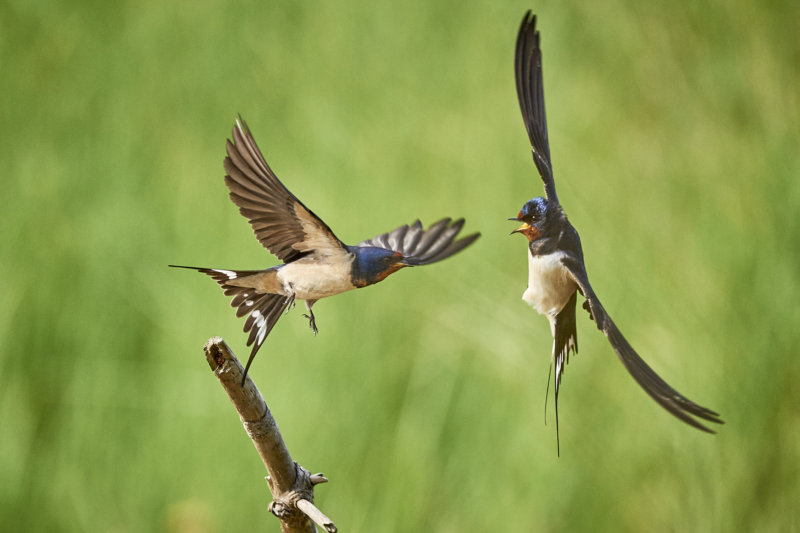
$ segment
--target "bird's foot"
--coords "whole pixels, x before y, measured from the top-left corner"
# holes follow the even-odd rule
[[[318,332],[318,329],[315,322],[315,317],[312,311],[310,309],[309,312],[311,314],[304,314],[303,316],[309,320],[309,326],[312,330],[315,336]]]
[[[294,287],[292,283],[288,283],[288,291],[286,287],[283,288],[287,293],[287,299],[290,299],[286,305],[285,309],[285,313],[288,314],[290,310],[295,308],[296,302],[296,295],[294,291]]]
[[[589,300],[585,300],[582,305],[583,308],[588,312],[589,316],[592,321],[595,321],[594,315],[593,315],[591,307]]]
[[[288,298],[290,299],[286,305],[284,313],[287,314],[295,307],[296,301],[295,295],[292,293]]]

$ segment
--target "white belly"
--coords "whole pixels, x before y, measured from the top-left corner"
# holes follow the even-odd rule
[[[577,289],[577,285],[569,275],[561,260],[565,255],[562,251],[543,256],[534,256],[529,252],[529,274],[528,287],[521,298],[534,308],[538,313],[550,316],[554,316],[560,312]]]
[[[351,255],[343,255],[343,258],[328,258],[332,262],[321,263],[317,261],[305,258],[285,265],[277,272],[277,278],[287,294],[294,293],[297,299],[310,300],[317,300],[344,292],[355,288],[351,282],[350,274],[352,259]]]

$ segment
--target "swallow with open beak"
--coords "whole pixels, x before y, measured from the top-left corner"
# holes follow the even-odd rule
[[[528,286],[521,297],[538,312],[548,318],[553,339],[552,361],[555,367],[555,404],[557,439],[558,444],[558,394],[563,371],[571,353],[577,353],[576,302],[578,291],[585,299],[583,305],[600,330],[605,334],[621,362],[636,381],[656,402],[680,420],[703,431],[715,433],[695,418],[715,423],[723,423],[718,413],[694,403],[673,389],[643,361],[622,334],[603,307],[588,280],[579,235],[567,218],[556,193],[550,156],[543,91],[542,64],[539,33],[536,27],[536,17],[528,10],[522,21],[516,42],[515,63],[516,88],[523,119],[532,147],[533,160],[544,185],[545,197],[533,198],[524,204],[516,217],[509,219],[522,223],[513,233],[524,235],[528,241]]]

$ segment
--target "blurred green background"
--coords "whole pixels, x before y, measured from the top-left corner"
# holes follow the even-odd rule
[[[299,308],[280,320],[250,372],[268,400],[295,460],[333,480],[316,491],[318,504],[345,531],[787,531],[800,529],[800,360],[795,353],[800,336],[800,164],[798,160],[800,53],[798,2],[692,1],[444,2],[67,2],[6,0],[0,8],[2,210],[0,328],[0,523],[10,531],[209,532],[280,529],[268,512],[263,467],[200,349],[209,336],[222,335],[241,358],[247,355],[242,325],[215,283],[201,275],[167,268],[168,263],[248,269],[274,265],[226,195],[222,165],[225,139],[241,111],[278,177],[350,244],[420,218],[427,224],[445,216],[466,216],[466,230],[484,233],[475,245],[446,263],[402,272],[378,286],[317,303],[318,337],[312,336]],[[542,424],[551,337],[546,320],[520,301],[527,279],[525,242],[506,219],[540,191],[516,100],[512,66],[517,25],[528,7],[540,15],[551,146],[560,198],[583,239],[590,277],[605,306],[641,355],[679,391],[722,414],[727,423],[715,437],[691,429],[664,412],[628,377],[603,336],[580,312],[580,353],[566,370],[561,399],[561,458],[556,457],[555,426]]]

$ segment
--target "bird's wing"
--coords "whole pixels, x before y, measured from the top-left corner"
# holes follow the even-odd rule
[[[536,18],[529,10],[522,20],[517,39],[515,57],[515,75],[518,98],[524,122],[531,143],[533,159],[542,179],[547,199],[552,202],[558,203],[550,157],[543,90],[542,63],[539,33],[536,29]]]
[[[230,198],[240,209],[241,214],[247,217],[260,243],[283,262],[290,262],[310,253],[333,255],[347,253],[346,248],[327,225],[311,211],[281,183],[267,164],[245,122],[239,117],[233,130],[233,142],[227,141],[227,156],[223,162],[226,171],[225,182],[230,191]]]
[[[686,423],[706,432],[715,433],[690,416],[692,415],[714,423],[724,423],[716,412],[696,404],[677,392],[660,377],[640,357],[621,333],[601,304],[590,284],[582,261],[574,257],[567,257],[562,260],[572,278],[577,284],[588,303],[590,313],[598,328],[603,331],[624,366],[641,387],[658,403],[673,415]]]
[[[424,230],[419,219],[410,225],[404,225],[390,232],[382,234],[371,239],[361,242],[356,246],[363,247],[374,246],[401,253],[404,258],[401,262],[408,266],[417,266],[429,264],[445,259],[459,252],[471,244],[479,237],[481,233],[475,233],[457,240],[456,239],[464,224],[464,218],[453,221],[449,218],[444,218]]]

